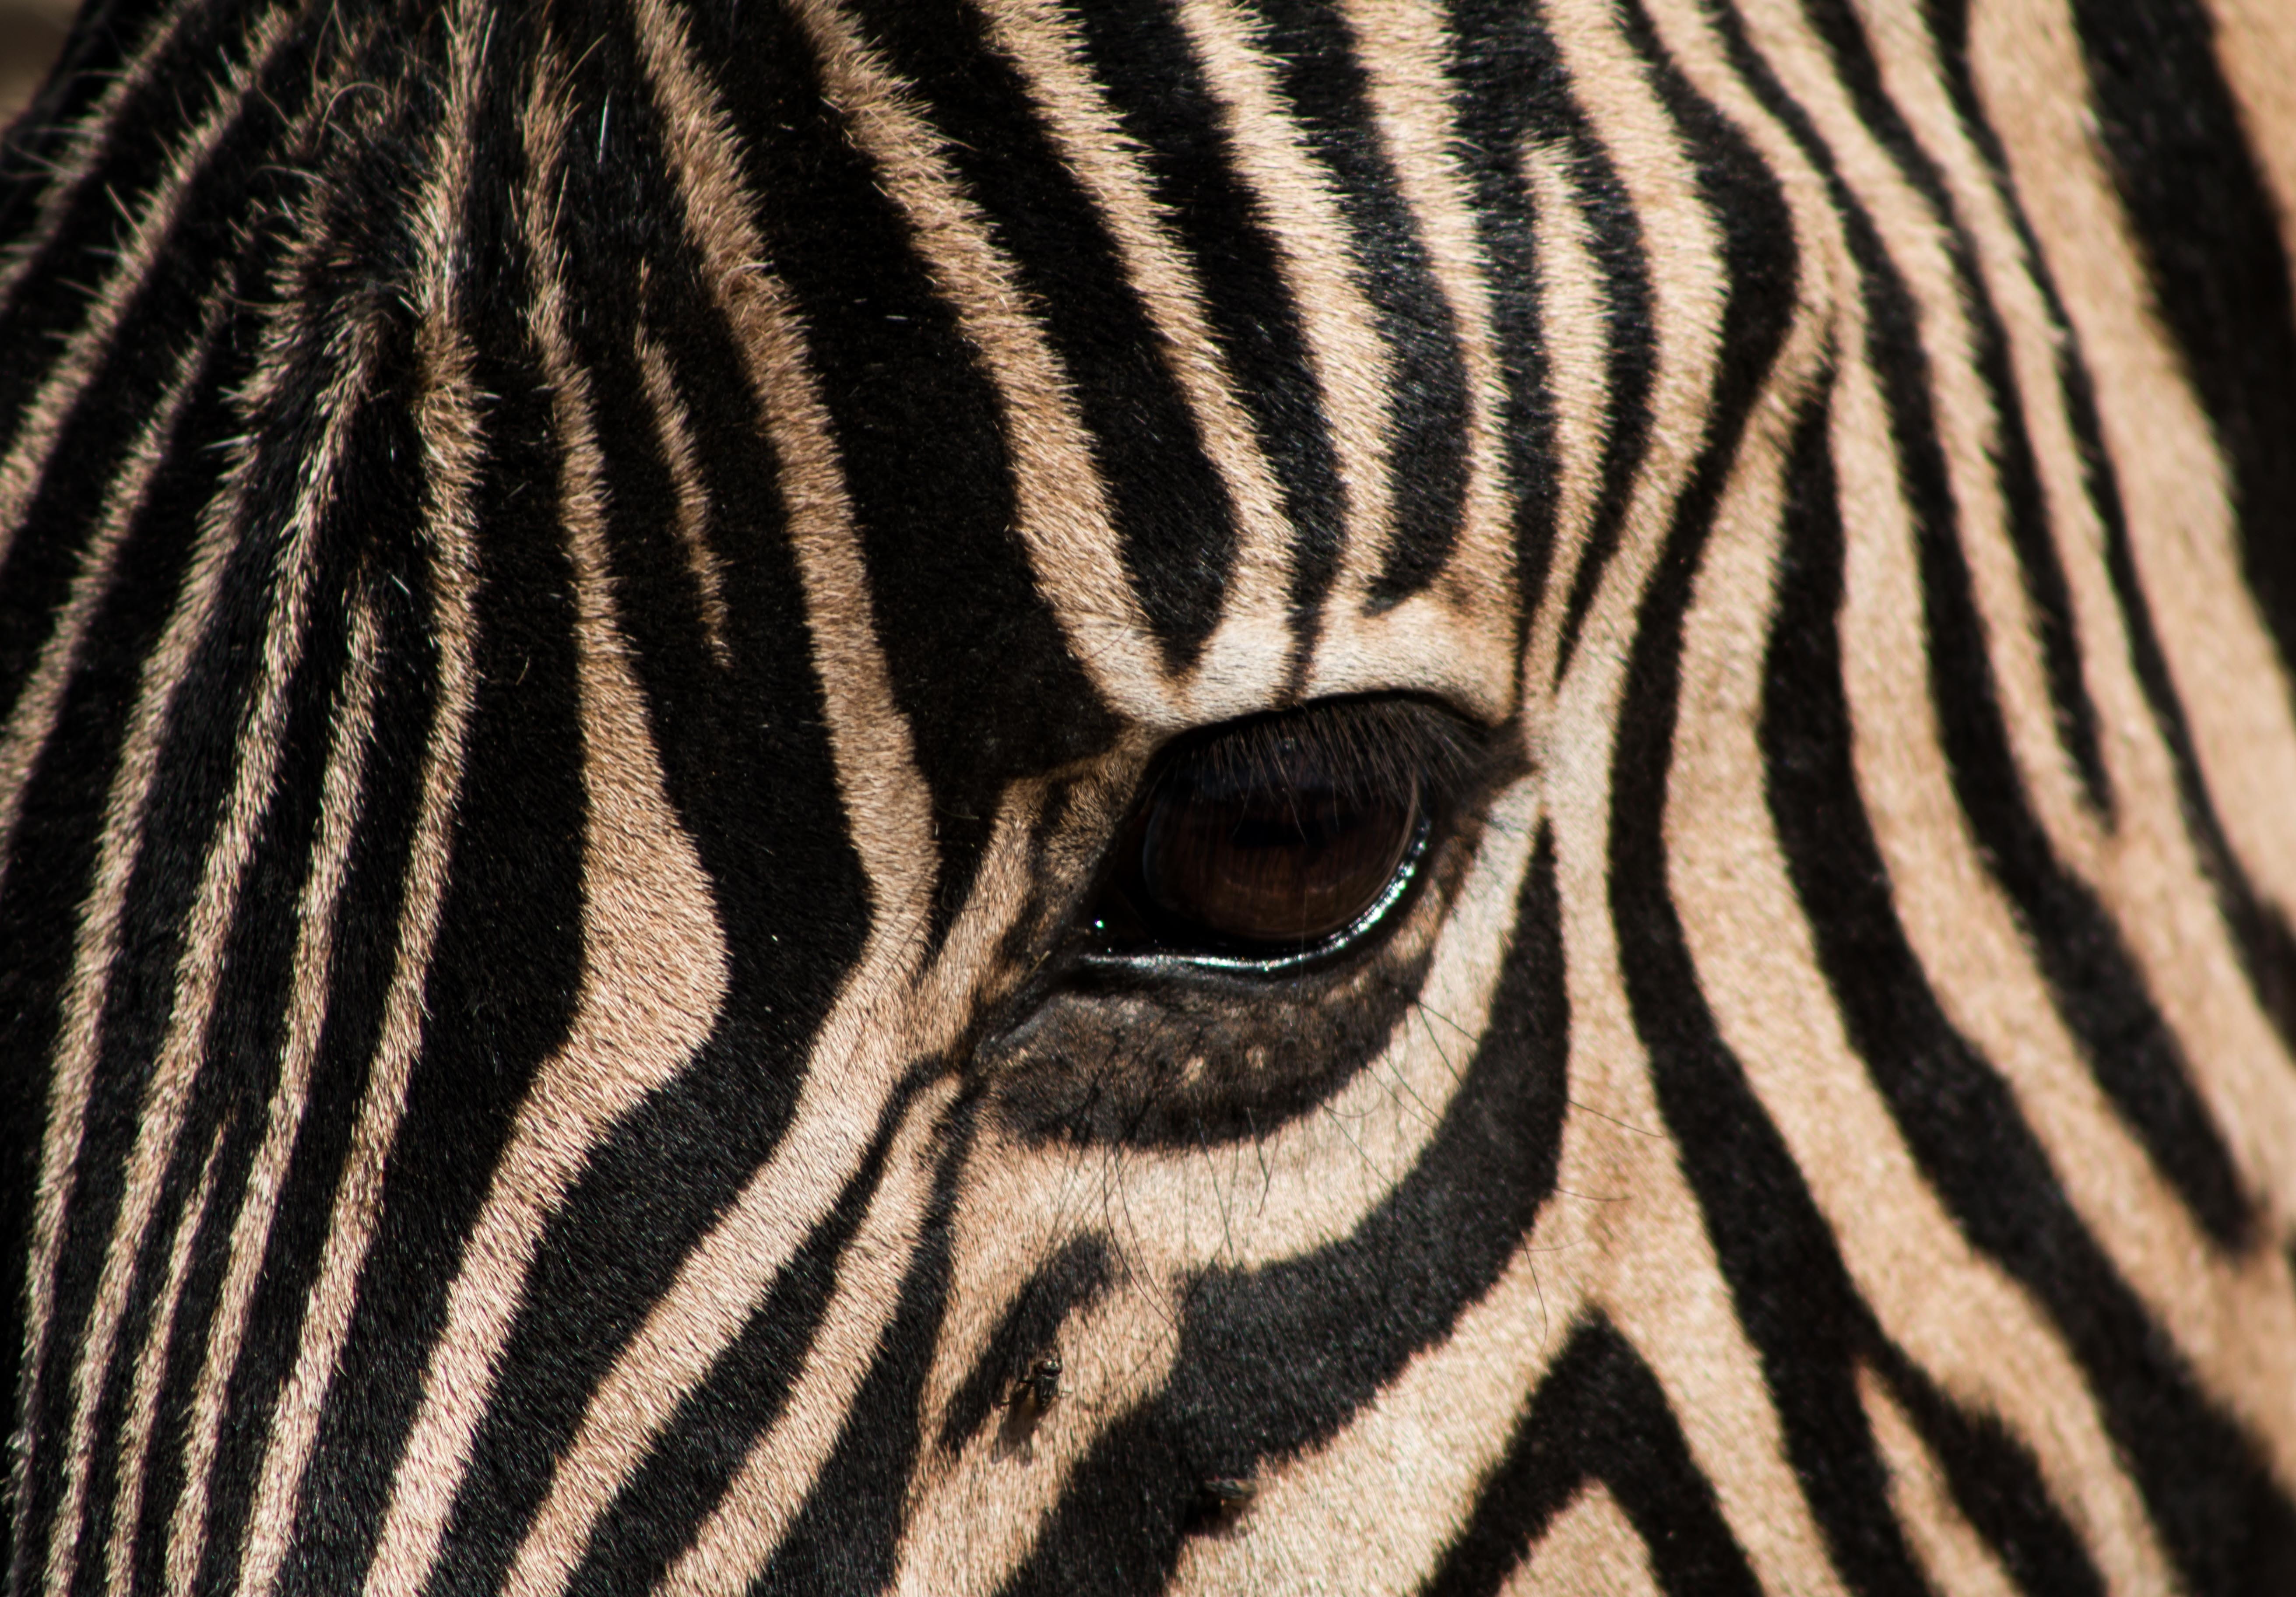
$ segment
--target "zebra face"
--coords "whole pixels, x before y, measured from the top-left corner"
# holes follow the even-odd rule
[[[2270,1583],[2296,1554],[2296,839],[2287,434],[2296,424],[2284,27],[2249,6],[2141,20],[2096,0],[1988,0],[1920,12],[1777,0],[596,0],[402,7],[240,3],[94,11],[0,178],[0,1262],[23,1283],[8,1593],[417,1593],[2218,1590]]]

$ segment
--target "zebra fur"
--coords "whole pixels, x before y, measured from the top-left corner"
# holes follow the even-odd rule
[[[2296,31],[2263,1],[1284,0],[261,4],[93,4],[0,170],[0,1197],[13,1413],[8,1593],[1533,1592],[2268,1592],[2296,1574]],[[1481,752],[1399,908],[1360,947],[1300,969],[1078,961],[1079,931],[1161,752],[1204,728],[1328,700],[1390,702]]]

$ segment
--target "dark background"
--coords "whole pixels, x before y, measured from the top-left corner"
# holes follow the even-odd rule
[[[74,0],[0,0],[0,125],[12,119],[36,88],[62,40],[70,18],[77,8]]]

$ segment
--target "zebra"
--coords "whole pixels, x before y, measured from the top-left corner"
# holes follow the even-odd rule
[[[219,1593],[2290,1592],[2296,1561],[2296,26],[2262,0],[704,0],[93,3],[5,152],[0,198],[0,1262],[9,1283],[6,1592]]]

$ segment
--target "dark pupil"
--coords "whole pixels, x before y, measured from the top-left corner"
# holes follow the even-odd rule
[[[1249,772],[1221,772],[1209,758],[1185,763],[1169,772],[1152,801],[1141,851],[1142,882],[1150,903],[1165,914],[1241,942],[1299,945],[1319,940],[1349,925],[1374,905],[1394,878],[1414,835],[1416,794],[1352,790],[1335,782],[1315,757],[1295,748]]]

